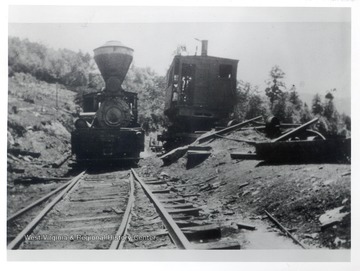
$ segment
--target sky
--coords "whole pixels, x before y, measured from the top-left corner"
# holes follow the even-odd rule
[[[325,95],[328,90],[336,88],[335,97],[339,111],[350,114],[351,78],[351,26],[349,8],[240,8],[201,9],[182,8],[180,12],[174,13],[175,8],[116,8],[110,9],[89,9],[88,16],[77,13],[79,18],[73,21],[72,12],[62,9],[54,9],[50,12],[53,16],[45,20],[27,18],[25,10],[17,9],[10,12],[9,35],[28,39],[35,42],[40,42],[52,48],[66,48],[77,51],[89,52],[92,56],[94,49],[109,40],[117,40],[134,49],[134,65],[142,67],[149,66],[159,74],[164,75],[172,60],[174,50],[181,44],[186,45],[189,55],[195,54],[196,46],[200,52],[201,45],[196,39],[209,40],[208,55],[230,58],[239,60],[237,78],[258,86],[260,91],[266,88],[265,80],[269,79],[269,72],[274,65],[278,65],[286,74],[285,82],[289,87],[294,85],[304,101],[309,103],[315,93]],[[31,13],[47,14],[46,10],[38,9]],[[63,15],[58,17],[56,11]]]

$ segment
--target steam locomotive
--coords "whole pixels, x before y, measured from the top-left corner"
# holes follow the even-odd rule
[[[164,133],[158,136],[158,140],[163,142],[165,151],[183,144],[187,144],[193,142],[204,131],[209,131],[217,125],[223,125],[229,121],[234,109],[236,94],[236,81],[238,60],[209,56],[207,55],[208,41],[203,39],[202,44],[201,55],[189,56],[183,56],[179,55],[175,56],[167,73],[167,87],[165,91],[165,108],[164,113],[168,118],[171,124]]]
[[[117,161],[130,160],[138,162],[140,156],[140,152],[144,150],[144,132],[137,121],[138,116],[137,107],[137,94],[132,92],[125,91],[121,85],[127,73],[133,58],[133,49],[125,46],[121,43],[117,41],[110,41],[102,46],[94,50],[94,59],[105,82],[105,87],[100,92],[92,93],[83,96],[82,103],[83,112],[79,113],[79,117],[75,122],[75,129],[71,134],[71,139],[72,153],[76,155],[77,162],[84,162]]]

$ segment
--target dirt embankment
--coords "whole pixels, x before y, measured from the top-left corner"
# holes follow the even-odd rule
[[[8,213],[12,213],[13,211],[25,206],[30,202],[53,189],[55,184],[49,182],[30,187],[25,184],[20,184],[14,185],[14,181],[24,177],[50,177],[63,176],[68,170],[67,166],[59,169],[52,168],[51,165],[70,151],[70,135],[73,125],[73,114],[76,110],[74,100],[76,93],[66,89],[62,85],[50,84],[37,80],[31,76],[26,74],[16,74],[9,79],[8,92],[8,121],[7,142],[8,152],[7,156],[8,180]]]
[[[350,223],[350,213],[351,193],[350,189],[351,169],[351,164],[282,164],[272,165],[253,160],[232,160],[229,153],[233,151],[254,152],[255,148],[245,143],[241,143],[223,139],[217,139],[207,145],[212,146],[212,154],[202,163],[192,168],[187,168],[187,160],[185,156],[169,166],[163,166],[159,158],[153,157],[143,161],[141,171],[149,175],[162,172],[169,174],[173,178],[177,178],[182,187],[180,192],[185,194],[200,193],[194,200],[208,212],[210,219],[219,220],[227,220],[240,219],[249,223],[267,225],[267,230],[282,234],[267,217],[264,210],[266,210],[271,214],[298,239],[304,244],[312,248],[351,248]],[[263,140],[262,135],[252,131],[235,132],[228,136],[236,139]],[[216,175],[217,177],[200,185],[185,185],[205,181]]]
[[[203,163],[188,169],[186,156],[169,166],[162,166],[162,161],[149,153],[140,163],[142,175],[154,175],[163,172],[178,180],[180,186],[179,191],[184,194],[199,193],[193,200],[207,212],[210,220],[222,221],[240,219],[248,223],[266,225],[265,230],[281,234],[267,218],[264,211],[266,210],[274,216],[304,244],[314,248],[351,248],[350,228],[351,194],[350,188],[351,168],[350,164],[285,164],[272,165],[250,160],[232,160],[229,153],[233,151],[251,152],[255,149],[249,145],[224,139],[217,139],[207,145],[212,146],[212,154]],[[76,111],[74,100],[75,93],[54,84],[47,84],[36,80],[30,76],[17,73],[9,82],[8,137],[8,214],[13,213],[54,189],[61,183],[48,182],[29,186],[25,184],[14,184],[14,180],[24,176],[50,177],[63,176],[70,168],[53,169],[50,165],[70,150],[70,132],[73,126],[73,118],[72,113]],[[251,140],[263,140],[262,135],[252,131],[244,131],[231,134],[232,138]],[[209,180],[200,185],[186,185]]]

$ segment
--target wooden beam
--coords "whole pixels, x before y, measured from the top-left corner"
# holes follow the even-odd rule
[[[61,219],[61,221],[66,222],[74,222],[85,221],[102,220],[110,219],[119,218],[119,215],[109,215],[107,216],[103,216],[87,217],[83,217],[69,218],[65,218]]]
[[[277,138],[272,140],[271,142],[276,142],[285,140],[291,137],[304,130],[309,126],[315,123],[320,119],[317,118],[315,118],[310,121],[300,126],[281,136]]]
[[[161,199],[160,202],[163,203],[169,203],[174,202],[185,203],[185,199],[183,198],[177,197],[177,198]]]
[[[170,209],[188,208],[192,208],[194,207],[192,203],[183,203],[185,204],[169,205],[164,205],[165,208]]]
[[[236,152],[232,152],[234,153],[230,153],[231,158],[234,159],[239,159],[254,160],[258,160],[257,154],[256,153],[252,153]]]
[[[256,230],[256,227],[251,225],[246,224],[238,222],[236,222],[236,224],[239,230],[240,229],[255,230]]]
[[[259,116],[258,117],[245,121],[239,124],[234,125],[218,131],[213,132],[209,134],[201,136],[194,141],[194,142],[190,144],[185,146],[179,147],[161,156],[160,159],[162,159],[165,164],[168,164],[173,162],[185,155],[189,148],[205,142],[210,140],[216,137],[216,136],[234,131],[252,122],[261,118],[263,117]]]
[[[159,190],[152,190],[152,193],[155,194],[166,194],[170,193],[170,189],[161,189]]]
[[[200,144],[205,142],[213,138],[217,135],[221,135],[224,134],[237,130],[250,123],[254,121],[258,120],[262,118],[262,116],[258,116],[249,120],[247,120],[243,122],[223,129],[218,131],[216,131],[207,135],[204,135],[198,138],[195,142],[199,143]]]
[[[210,239],[221,238],[221,228],[217,225],[203,225],[199,226],[194,226],[182,228],[182,230],[185,235],[190,241],[199,240],[205,240]]]
[[[152,181],[144,182],[148,185],[156,185],[165,184],[167,183],[163,180],[159,180],[155,181]]]
[[[64,156],[55,161],[52,165],[53,168],[58,168],[62,166],[72,155],[71,152],[67,152],[69,153],[64,154]]]
[[[198,222],[191,221],[179,220],[175,220],[175,223],[181,228],[183,228],[195,226],[200,226],[203,225]]]
[[[198,216],[199,215],[199,211],[203,209],[200,208],[186,208],[182,209],[169,209],[166,211],[170,214],[185,214]]]
[[[211,242],[207,243],[197,244],[193,246],[193,249],[202,250],[222,250],[239,249],[241,248],[239,243],[238,241],[230,240],[222,240],[215,242]]]
[[[39,158],[41,154],[40,152],[33,152],[29,151],[16,148],[9,148],[8,151],[8,153],[10,153],[17,156],[17,155],[30,156],[34,158]]]
[[[200,185],[204,183],[208,182],[218,177],[218,175],[214,175],[216,176],[213,176],[203,181],[196,183],[191,184],[187,184],[177,185],[176,188],[186,187]]]

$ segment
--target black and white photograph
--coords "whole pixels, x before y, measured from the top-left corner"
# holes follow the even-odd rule
[[[271,261],[272,253],[277,261],[349,261],[352,248],[352,175],[351,132],[352,62],[352,8],[348,6],[307,7],[176,6],[29,6],[9,6],[8,41],[6,209],[6,244],[8,254],[56,251],[92,252],[131,253],[149,255],[176,255],[179,250],[190,250],[203,261],[213,261],[219,252],[223,261]]]

